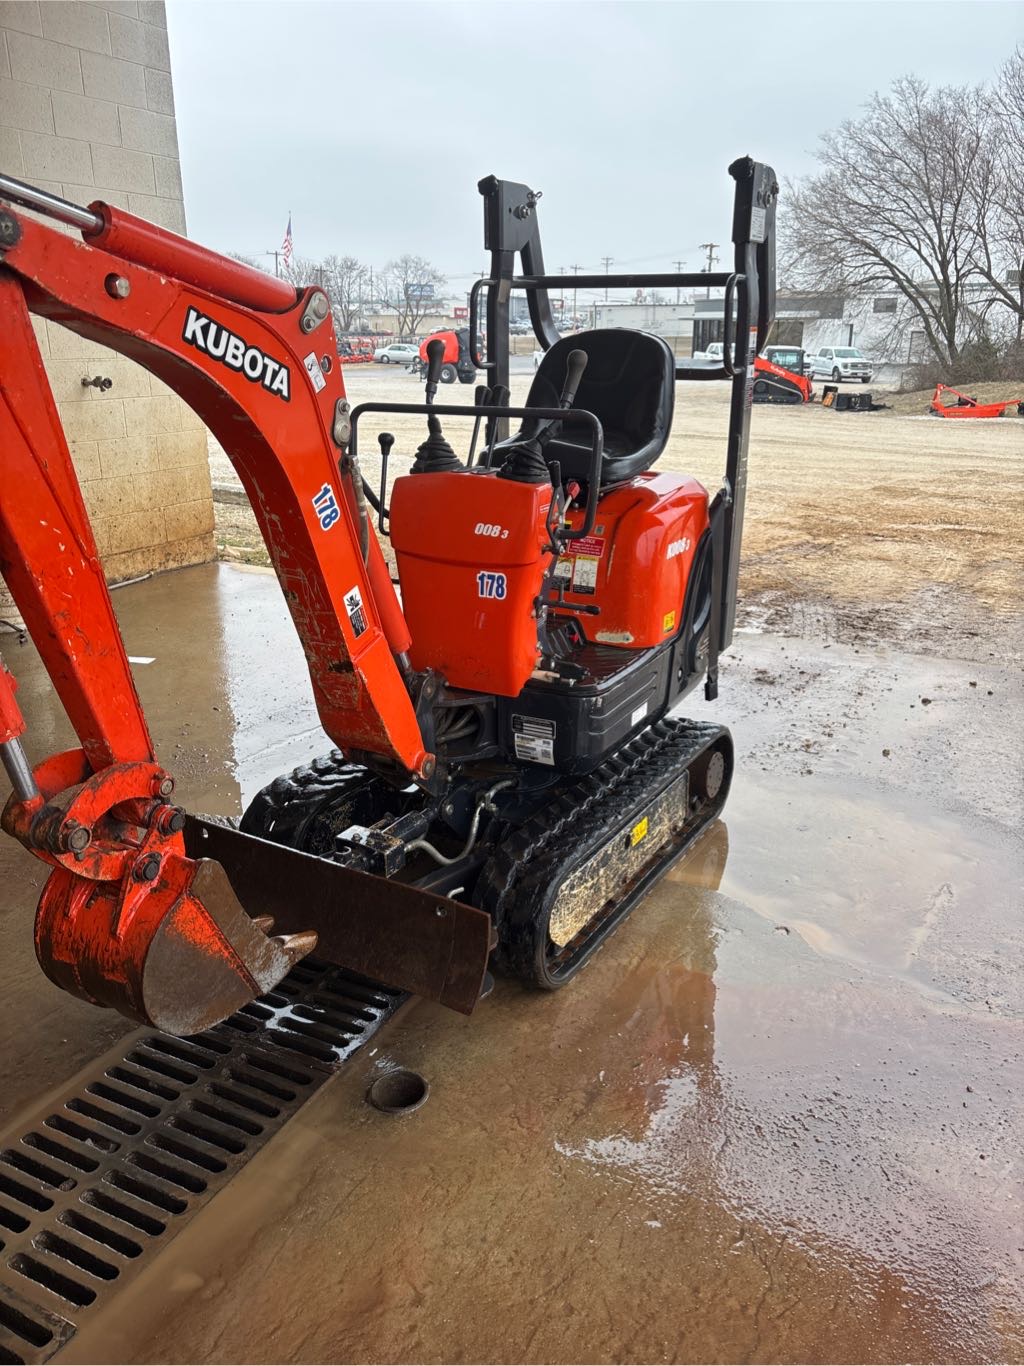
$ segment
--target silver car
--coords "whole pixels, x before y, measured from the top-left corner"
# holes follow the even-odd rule
[[[835,382],[859,380],[864,383],[870,382],[873,371],[872,363],[855,347],[830,347],[821,349],[810,361],[810,374],[812,378],[821,378],[830,379]]]
[[[403,343],[394,343],[378,348],[374,352],[374,362],[386,364],[403,364],[407,365],[419,358],[419,348],[417,344]]]

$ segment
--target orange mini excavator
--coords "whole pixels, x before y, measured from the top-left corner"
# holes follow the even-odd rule
[[[488,964],[548,990],[565,984],[723,807],[733,766],[729,732],[672,714],[699,681],[716,697],[719,653],[733,636],[754,362],[773,318],[776,174],[746,157],[734,163],[733,269],[720,274],[579,276],[577,288],[707,286],[722,290],[726,340],[721,362],[678,363],[662,337],[622,328],[559,338],[548,296],[564,282],[544,272],[534,191],[493,177],[481,182],[491,274],[472,291],[470,337],[485,335],[476,314],[486,298],[487,392],[466,408],[434,404],[444,348],[432,347],[425,404],[348,405],[328,298],[245,267],[100,201],[86,208],[0,176],[0,568],[81,743],[80,747],[30,764],[12,676],[0,667],[0,755],[12,785],[2,827],[52,868],[36,911],[35,945],[44,973],[72,994],[181,1035],[202,1031],[270,988],[314,945],[322,958],[469,1013],[485,986]],[[180,394],[222,442],[249,496],[305,652],[320,718],[338,750],[265,788],[236,829],[188,814],[172,803],[174,779],[154,753],[30,315],[44,317],[130,357]],[[653,469],[670,435],[677,380],[731,380],[725,480],[712,497],[695,479]],[[408,472],[375,491],[359,474],[359,421],[372,413],[422,412],[428,429]],[[509,297],[524,289],[543,356],[524,407],[509,405]],[[486,423],[482,450],[459,457],[443,435],[441,419],[455,413]],[[402,595],[396,593],[377,533],[392,536]],[[385,468],[394,438],[379,435]]]

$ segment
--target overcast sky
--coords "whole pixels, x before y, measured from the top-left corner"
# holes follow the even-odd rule
[[[706,3],[561,3],[557,0],[325,3],[315,0],[168,0],[167,11],[189,235],[216,248],[253,254],[279,247],[291,210],[295,250],[300,255],[352,254],[376,268],[403,252],[427,256],[461,292],[485,263],[478,180],[489,172],[542,189],[541,222],[547,267],[597,268],[606,254],[621,268],[668,269],[676,258],[701,267],[700,241],[728,242],[731,195],[726,165],[745,153],[773,164],[781,179],[812,171],[818,134],[854,115],[871,94],[911,71],[935,84],[986,82],[1024,34],[1024,4],[1017,0],[915,3],[783,3],[713,0]]]

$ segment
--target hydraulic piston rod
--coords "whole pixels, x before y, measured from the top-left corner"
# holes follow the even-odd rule
[[[85,233],[96,233],[101,229],[103,222],[102,217],[88,209],[34,186],[0,173],[0,198],[37,212],[79,229]]]

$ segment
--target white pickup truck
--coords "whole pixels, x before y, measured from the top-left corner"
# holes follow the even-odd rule
[[[707,346],[705,350],[694,352],[693,357],[694,360],[707,360],[722,361],[724,348],[723,343],[719,342],[713,342]]]

